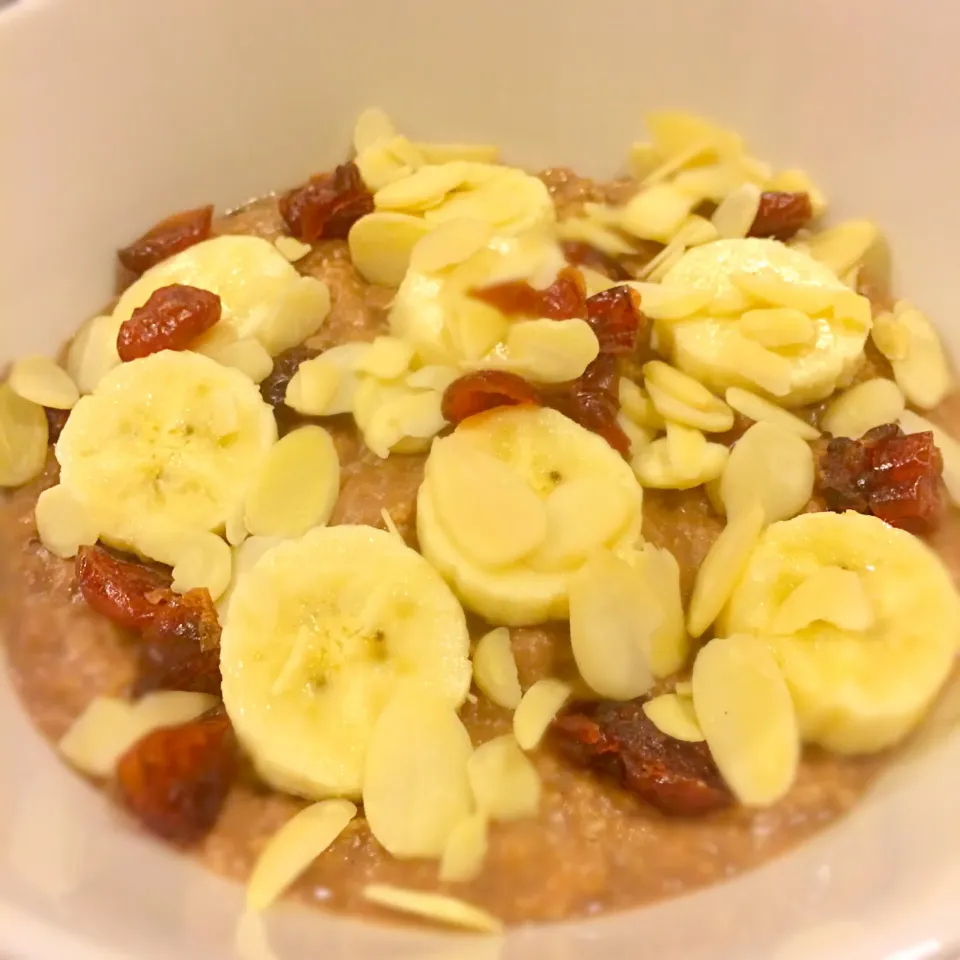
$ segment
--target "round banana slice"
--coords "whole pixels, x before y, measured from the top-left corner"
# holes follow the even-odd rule
[[[456,708],[464,701],[470,685],[469,640],[463,611],[445,583],[423,558],[387,532],[363,526],[319,528],[267,551],[237,582],[226,614],[221,646],[224,703],[240,739],[262,777],[275,788],[315,799],[337,796],[360,797],[367,751],[377,718],[399,684],[412,680],[429,692],[431,699]]]
[[[960,600],[944,565],[921,540],[872,517],[849,512],[807,514],[769,526],[761,537],[721,617],[720,628],[728,634],[745,633],[766,638],[777,656],[795,704],[804,739],[843,754],[876,752],[899,742],[919,722],[948,676],[956,656],[960,634]],[[859,578],[871,617],[846,609],[856,598],[845,582],[850,571]],[[824,585],[824,568],[834,568],[828,576],[839,584],[835,590]],[[794,628],[791,632],[777,633],[778,621]],[[801,616],[803,603],[809,603],[809,615]]]
[[[230,234],[203,241],[163,261],[147,271],[122,294],[111,316],[114,342],[120,325],[158,289],[171,284],[185,284],[209,290],[221,297],[222,311],[220,323],[231,327],[238,338],[256,337],[273,356],[298,344],[317,331],[330,309],[330,296],[326,285],[313,277],[303,277],[275,246],[262,238]]]
[[[451,436],[434,441],[418,497],[418,535],[422,554],[451,583],[464,604],[495,624],[520,625],[567,617],[569,577],[598,549],[607,548],[616,553],[632,548],[640,533],[642,492],[629,465],[603,440],[552,409],[512,406],[467,419]]]
[[[220,531],[241,506],[248,486],[276,439],[277,429],[272,410],[263,400],[255,384],[242,373],[195,353],[164,351],[124,364],[105,375],[93,394],[81,398],[72,411],[56,447],[61,486],[97,517],[102,538],[121,547],[137,549],[147,535]]]
[[[691,249],[663,277],[663,286],[709,291],[714,299],[697,317],[670,323],[663,338],[675,365],[718,392],[734,386],[760,391],[784,406],[793,407],[820,400],[850,381],[862,361],[864,344],[869,331],[869,309],[863,323],[863,304],[827,266],[775,240],[747,238],[721,240]],[[811,318],[813,330],[810,342],[786,344],[778,348],[763,345],[777,340],[774,311],[766,308],[799,308]],[[745,327],[736,321],[739,316],[758,307],[764,308],[764,337],[747,336],[755,317]],[[768,287],[778,291],[774,299],[765,301],[757,292]],[[793,336],[784,329],[780,339]],[[856,318],[843,315],[856,312]]]

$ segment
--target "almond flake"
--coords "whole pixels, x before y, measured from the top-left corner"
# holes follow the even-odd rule
[[[557,235],[561,240],[583,242],[611,256],[624,256],[636,253],[636,247],[625,239],[622,234],[608,226],[587,217],[574,217],[561,222],[557,227]]]
[[[743,238],[747,236],[759,210],[761,197],[761,190],[753,183],[744,183],[725,197],[720,203],[712,216],[711,220],[720,238]]]
[[[643,703],[643,709],[645,714],[661,732],[672,738],[688,742],[702,742],[705,738],[697,720],[691,699],[687,697],[681,697],[674,693],[666,693]]]
[[[96,543],[100,535],[99,525],[91,512],[77,501],[69,491],[60,484],[40,492],[35,509],[35,519],[39,538],[44,547],[56,556],[65,559],[74,557],[81,546],[90,546]]]
[[[635,474],[643,487],[659,489],[688,489],[708,483],[721,475],[729,455],[729,449],[721,443],[706,443],[702,448],[700,461],[695,472],[681,473],[674,465],[666,439],[658,439],[643,448],[634,456],[631,464]]]
[[[853,220],[841,223],[806,240],[807,252],[815,259],[827,265],[839,276],[843,275],[864,258],[871,247],[880,240],[879,230],[874,223],[864,220]]]
[[[506,363],[509,368],[532,380],[543,383],[559,383],[577,379],[598,355],[600,348],[596,335],[587,322],[581,319],[554,320],[549,318],[515,322],[508,327],[505,345]]]
[[[659,284],[642,282],[632,282],[627,284],[638,292],[641,298],[641,308],[644,315],[655,321],[674,321],[688,318],[695,315],[711,301],[711,292],[702,290],[686,289],[682,287],[666,287]]]
[[[371,884],[363,888],[363,895],[365,899],[380,906],[399,912],[411,914],[429,920],[483,933],[500,933],[503,929],[503,923],[492,915],[481,909],[459,899],[439,894],[401,888],[385,884]]]
[[[0,386],[0,487],[13,487],[22,485],[33,479],[42,472],[47,456],[48,430],[47,418],[42,407],[17,395],[8,383]]]
[[[725,399],[730,407],[744,416],[758,422],[768,422],[789,431],[806,440],[816,440],[821,434],[817,428],[791,413],[778,406],[768,399],[740,388],[733,387],[726,390]]]
[[[794,308],[779,307],[755,309],[744,312],[737,322],[740,332],[746,337],[753,340],[767,348],[774,349],[791,346],[810,344],[816,339],[816,329],[814,324],[806,314]]]
[[[68,373],[48,357],[36,355],[19,359],[12,366],[9,377],[9,384],[13,391],[24,399],[43,406],[55,409],[68,410],[73,407],[79,398],[79,391]]]
[[[519,682],[517,668],[512,649],[509,631],[506,627],[498,627],[485,634],[478,642],[473,653],[473,671],[474,681],[483,694],[494,703],[506,709],[515,710],[521,700],[522,692]]]
[[[901,301],[895,308],[896,321],[907,331],[909,338],[906,358],[892,361],[895,380],[906,398],[912,405],[924,410],[931,409],[938,405],[953,385],[953,378],[938,333],[924,314],[905,301]]]
[[[465,882],[475,878],[480,874],[487,851],[487,820],[483,814],[472,814],[456,824],[449,835],[441,858],[438,877],[441,882]]]
[[[394,336],[378,336],[373,340],[370,347],[358,361],[355,368],[358,372],[368,374],[382,380],[394,380],[406,374],[409,369],[414,356],[414,348],[407,342]]]
[[[302,259],[312,252],[312,246],[308,243],[303,242],[291,236],[281,235],[275,239],[274,244],[277,249],[286,259],[292,263]]]
[[[857,384],[833,399],[821,417],[820,423],[824,431],[835,437],[858,439],[874,427],[895,422],[906,408],[903,393],[894,381],[884,378],[874,378]]]
[[[831,624],[843,631],[864,632],[872,627],[876,619],[869,599],[858,572],[835,566],[823,566],[800,583],[785,597],[771,620],[770,629],[774,635],[791,635],[818,621]]]
[[[322,354],[301,363],[288,383],[284,400],[285,404],[294,410],[307,416],[322,416],[326,414],[338,392],[341,376],[339,368]]]
[[[541,795],[541,782],[535,767],[520,747],[512,733],[487,741],[476,748],[466,767],[476,805],[483,816],[498,821],[509,821],[537,817]]]
[[[522,749],[528,751],[537,747],[548,727],[570,695],[572,691],[568,685],[556,679],[546,678],[537,681],[524,694],[514,714],[513,725],[514,736]]]
[[[643,190],[627,203],[621,214],[621,225],[623,230],[639,238],[668,243],[683,225],[694,204],[694,200],[669,184],[656,184]]]
[[[462,161],[492,165],[498,163],[500,151],[498,146],[485,144],[445,143],[434,143],[416,142],[414,145],[429,164],[444,164],[457,161]]]
[[[618,386],[618,397],[622,412],[627,417],[636,425],[645,429],[654,431],[663,429],[665,425],[664,419],[657,411],[649,397],[641,387],[626,377],[621,377]]]
[[[351,261],[364,279],[371,283],[389,287],[399,287],[409,267],[413,250],[420,241],[431,232],[432,226],[421,218],[399,212],[377,211],[360,218],[349,231],[348,240]]]

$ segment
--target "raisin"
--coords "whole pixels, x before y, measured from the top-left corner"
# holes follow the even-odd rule
[[[162,838],[184,845],[198,841],[212,828],[218,817],[237,770],[237,754],[235,738],[229,719],[224,713],[202,717],[177,726],[155,730],[132,746],[120,759],[117,769],[117,784],[122,802],[144,827]]]
[[[217,323],[221,315],[221,301],[218,295],[206,290],[182,284],[173,284],[155,290],[144,305],[134,310],[130,318],[121,324],[117,340],[117,352],[124,362],[144,357],[162,350],[186,350],[198,336]]]
[[[873,515],[892,525],[919,533],[930,530],[936,525],[942,510],[942,492],[941,488],[942,458],[931,432],[905,435],[896,424],[886,424],[869,431],[859,440],[837,438],[831,439],[819,456],[818,489],[828,509],[835,511],[852,510]]]
[[[485,370],[461,376],[447,387],[443,395],[441,406],[442,416],[451,423],[457,424],[469,417],[500,406],[523,404],[538,404],[540,400],[537,389],[521,376],[504,371]]]
[[[565,267],[559,272],[555,281],[544,290],[538,290],[525,281],[509,281],[471,290],[471,295],[509,316],[523,316],[561,320],[587,317],[586,290],[581,272],[573,267]]]
[[[45,407],[44,410],[48,425],[48,443],[55,444],[59,438],[63,428],[66,424],[69,414],[68,410]]]
[[[576,705],[556,719],[552,726],[551,741],[561,754],[577,765],[591,768],[618,781],[623,787],[666,814],[681,816],[703,815],[730,805],[733,797],[722,779],[705,744],[680,741],[663,734],[647,717],[642,708],[643,699],[628,701]]]
[[[171,576],[144,564],[119,559],[101,546],[82,546],[78,552],[75,564],[76,576],[80,592],[90,607],[113,622],[128,629],[139,630],[145,628],[157,615],[161,607],[173,602],[176,595],[170,590]]]
[[[762,193],[758,210],[748,235],[752,237],[767,237],[785,241],[791,238],[814,218],[810,196],[805,192],[782,192],[774,191]]]
[[[264,400],[276,409],[283,406],[288,385],[301,363],[318,355],[319,351],[300,345],[282,352],[274,358],[273,367],[270,373],[260,384],[260,391]]]
[[[566,261],[571,265],[590,268],[602,274],[615,281],[631,280],[631,274],[620,262],[613,257],[587,243],[579,241],[563,241],[561,245]]]
[[[302,241],[311,243],[320,239],[344,239],[355,221],[374,210],[373,197],[362,181],[358,168],[353,162],[336,167],[334,172],[315,175],[304,184],[287,192],[279,199],[279,210],[291,234]]]
[[[646,319],[640,310],[640,296],[633,288],[622,285],[613,287],[592,296],[586,301],[587,311],[587,322],[596,335],[603,353],[628,353],[633,351],[639,334],[646,324]]]
[[[118,251],[118,259],[123,266],[137,274],[141,274],[167,258],[211,236],[213,206],[209,205],[175,214],[158,223],[130,245]]]
[[[221,677],[219,661],[219,647],[220,627],[216,611],[207,589],[196,589],[183,594],[171,605],[162,607],[144,630],[142,641],[137,645],[138,677],[134,690],[136,696],[163,689],[207,693],[219,697],[221,692]]]

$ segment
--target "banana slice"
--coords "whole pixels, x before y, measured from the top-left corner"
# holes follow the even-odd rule
[[[862,361],[863,349],[870,325],[868,304],[851,292],[827,266],[775,240],[750,238],[723,240],[690,249],[663,277],[663,286],[710,291],[714,300],[696,317],[663,325],[665,345],[676,365],[714,390],[738,387],[760,391],[788,408],[820,400],[849,382]],[[754,308],[800,308],[812,321],[813,336],[811,341],[770,349],[753,336],[747,336],[736,318]],[[771,300],[758,295],[764,289],[774,291]],[[764,329],[776,319],[770,315],[763,317]],[[747,331],[756,326],[756,316],[747,322]],[[778,335],[766,332],[767,343]],[[789,334],[780,330],[781,339]]]
[[[422,554],[450,582],[466,606],[495,624],[520,625],[568,616],[568,579],[596,549],[609,548],[615,553],[631,549],[640,533],[642,492],[628,464],[601,439],[552,409],[515,407],[501,408],[464,421],[451,436],[434,441],[418,496],[417,525]]]
[[[446,585],[426,561],[387,532],[361,525],[312,529],[300,539],[285,542],[267,552],[237,581],[227,610],[221,644],[224,702],[238,735],[263,778],[277,788],[316,800],[334,796],[360,797],[368,744],[381,711],[401,681],[416,681],[436,699],[456,709],[465,699],[470,683],[469,641],[463,611]]]
[[[255,337],[273,356],[300,343],[317,331],[331,308],[329,291],[324,283],[312,277],[303,277],[274,245],[263,239],[251,236],[231,235],[216,237],[199,243],[163,261],[143,274],[120,298],[112,314],[113,351],[116,355],[115,339],[121,324],[159,288],[172,284],[185,284],[209,290],[220,296],[222,305],[221,324],[230,327],[239,338]]]
[[[747,633],[767,638],[778,659],[795,704],[804,739],[844,754],[870,753],[892,746],[908,734],[923,716],[947,678],[956,657],[960,635],[960,599],[942,562],[922,541],[875,518],[850,512],[806,514],[771,526],[762,534],[720,620],[725,633]],[[806,587],[812,614],[802,618],[796,594],[825,568],[839,568],[830,577],[852,573],[859,577],[871,616],[832,609],[823,601],[824,587]],[[850,588],[833,587],[829,592],[840,602],[845,595],[853,605],[857,600]],[[788,626],[804,625],[790,632],[776,633],[777,619]]]
[[[56,446],[61,485],[98,519],[101,538],[120,547],[137,550],[145,540],[221,530],[240,507],[249,484],[277,438],[274,415],[249,377],[196,353],[163,351],[122,365],[105,376],[94,393],[81,399],[72,411]]]

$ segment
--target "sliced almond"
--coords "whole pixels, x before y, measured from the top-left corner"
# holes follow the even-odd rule
[[[360,218],[352,227],[347,238],[351,260],[363,278],[372,283],[389,287],[398,287],[406,274],[414,248],[432,229],[431,225],[421,218],[398,212],[377,211]]]
[[[678,697],[692,697],[692,683],[689,681],[677,681],[674,686],[674,691]]]
[[[523,752],[512,733],[487,741],[476,748],[467,765],[468,776],[476,805],[481,814],[494,820],[507,821],[537,817],[541,794],[541,782],[535,767]]]
[[[720,365],[748,380],[775,397],[786,396],[790,390],[792,375],[791,363],[788,359],[768,349],[755,340],[745,337],[735,330],[730,336],[724,338],[718,358]]]
[[[505,343],[507,359],[510,368],[535,381],[545,383],[558,383],[576,379],[599,354],[599,343],[595,333],[583,319],[554,320],[550,319],[537,319],[514,323],[509,326]]]
[[[700,742],[705,739],[696,717],[691,698],[679,696],[675,693],[666,693],[643,703],[644,713],[661,732],[672,738],[688,742]]]
[[[274,834],[259,855],[249,879],[246,895],[247,909],[263,910],[270,906],[337,838],[356,815],[357,809],[353,803],[339,798],[312,804],[295,815]]]
[[[483,814],[472,814],[455,825],[449,836],[441,858],[438,876],[441,882],[464,882],[474,879],[480,874],[487,849],[487,820]]]
[[[905,302],[897,303],[895,315],[901,326],[907,330],[909,340],[906,358],[892,361],[894,376],[905,397],[911,404],[924,410],[936,407],[952,387],[953,380],[938,333],[923,313]]]
[[[685,622],[681,590],[679,566],[671,551],[646,543],[637,558],[644,580],[651,588],[661,611],[662,619],[650,636],[648,655],[650,668],[655,678],[662,678],[672,675],[683,667],[688,657],[690,644]]]
[[[337,390],[324,413],[330,416],[353,412],[354,401],[359,384],[357,368],[363,357],[370,348],[370,343],[350,342],[335,346],[326,350],[318,357],[307,360],[300,364],[298,371],[309,365],[320,362],[333,364],[339,371]]]
[[[737,322],[741,333],[765,347],[773,349],[784,347],[809,344],[816,338],[816,326],[805,313],[794,308],[781,308],[751,309],[742,314]]]
[[[695,203],[694,199],[669,184],[659,183],[641,190],[622,210],[620,222],[622,229],[638,238],[668,243],[681,228]]]
[[[764,524],[764,510],[760,504],[754,504],[733,517],[710,548],[697,573],[688,609],[687,624],[690,635],[695,638],[700,636],[714,621],[731,595],[744,570],[759,537]]]
[[[238,546],[246,540],[249,535],[245,521],[245,507],[241,502],[231,515],[227,519],[225,523],[225,537],[228,544],[232,547]]]
[[[644,181],[661,163],[662,158],[654,145],[648,142],[634,142],[628,150],[628,166],[632,177],[639,182]]]
[[[260,383],[269,375],[273,367],[273,361],[267,349],[256,338],[249,337],[245,338],[231,339],[228,342],[211,342],[197,347],[198,351],[215,360],[220,364],[240,370],[255,383]]]
[[[699,166],[678,173],[671,182],[678,189],[694,198],[698,203],[707,200],[720,204],[728,197],[745,184],[745,173],[735,165],[730,163],[718,163]]]
[[[708,483],[721,475],[729,455],[729,449],[722,444],[706,443],[701,449],[701,459],[697,469],[690,472],[681,473],[674,465],[666,439],[659,439],[649,444],[633,457],[631,464],[635,474],[642,486],[657,489],[688,489]]]
[[[536,550],[546,537],[547,519],[543,504],[524,480],[506,465],[492,456],[449,441],[434,445],[430,474],[434,501],[440,520],[459,547],[481,565],[494,568],[516,562]]]
[[[703,432],[674,422],[667,422],[665,444],[668,461],[679,478],[694,478],[700,474],[704,458],[707,454],[707,442]]]
[[[878,350],[889,360],[904,360],[908,356],[911,338],[909,330],[892,313],[886,312],[875,317],[871,331],[871,337]]]
[[[568,685],[556,679],[546,678],[537,681],[524,694],[514,714],[513,725],[514,736],[522,749],[528,751],[537,747],[551,722],[569,697],[572,691]]]
[[[171,586],[175,592],[184,593],[194,589],[207,589],[214,601],[218,600],[229,586],[232,572],[232,556],[229,545],[220,537],[212,533],[199,533],[175,542],[164,556],[154,556],[158,561],[170,563],[173,568],[173,580]]]
[[[15,393],[24,399],[48,408],[67,410],[71,409],[79,398],[79,391],[68,373],[48,357],[36,355],[19,359],[14,363],[9,376],[9,384]]]
[[[611,256],[625,256],[636,252],[636,246],[628,242],[622,234],[608,226],[586,217],[574,217],[561,222],[557,227],[557,235],[561,240],[587,243],[591,246]]]
[[[708,219],[692,213],[686,219],[671,242],[671,246],[677,244],[686,247],[698,246],[718,239],[718,233],[716,228]],[[667,270],[658,271],[661,275]]]
[[[693,668],[693,706],[711,754],[725,781],[743,805],[757,807],[770,805],[787,793],[795,778],[800,756],[800,738],[796,714],[788,688],[773,654],[762,641],[752,637],[717,638],[706,644],[698,655]]]
[[[506,627],[499,627],[490,631],[479,640],[473,653],[473,674],[476,685],[492,702],[507,709],[514,710],[519,705],[522,695],[517,668],[511,645],[509,631]]]
[[[640,279],[651,282],[660,282],[667,273],[682,259],[686,249],[686,243],[677,236],[640,270]]]
[[[460,377],[461,373],[456,367],[443,365],[426,365],[407,375],[405,382],[410,388],[432,390],[443,393],[450,384]]]
[[[732,449],[720,481],[720,496],[727,517],[732,519],[759,503],[763,509],[766,521],[770,523],[791,518],[801,512],[812,496],[815,478],[815,468],[812,450],[806,442],[795,434],[774,424],[759,421],[749,428]]]
[[[312,527],[325,524],[329,520],[339,492],[340,470],[336,448],[329,434],[318,426],[310,425],[295,430],[283,437],[269,451],[247,496],[245,519],[247,528],[253,535],[298,537]]]
[[[430,692],[416,687],[401,687],[390,700],[374,726],[367,753],[363,791],[364,808],[369,827],[375,838],[390,854],[400,859],[441,856],[453,827],[472,812],[472,798],[467,773],[467,763],[472,753],[470,737],[453,708]]]
[[[688,407],[706,414],[714,414],[726,420],[728,416],[732,419],[732,414],[723,402],[692,377],[661,361],[651,361],[643,365],[645,382],[648,392],[655,387],[659,395],[673,398]],[[721,430],[729,429],[728,425]],[[708,426],[700,429],[710,429]]]
[[[868,298],[857,293],[853,290],[836,291],[832,300],[831,311],[834,319],[845,323],[865,332],[871,328],[872,322],[872,308]]]
[[[419,452],[428,448],[430,439],[438,434],[446,425],[441,409],[442,395],[435,391],[415,392],[405,388],[383,389],[374,385],[369,410],[363,410],[363,403],[366,384],[363,384],[355,405],[355,415],[367,446],[380,458],[386,459],[392,451],[403,453]]]
[[[371,343],[370,347],[358,361],[356,366],[357,372],[366,373],[383,380],[392,380],[407,374],[414,356],[414,348],[407,342],[394,336],[379,336]]]
[[[815,259],[827,265],[839,276],[843,275],[862,259],[873,245],[881,240],[881,236],[876,225],[868,220],[851,220],[842,223],[806,239],[807,252]]]
[[[385,112],[380,107],[371,107],[364,110],[358,117],[354,128],[353,143],[356,153],[360,154],[370,147],[382,141],[391,139],[397,132],[393,123]]]
[[[414,144],[429,164],[443,164],[451,162],[460,161],[488,164],[496,164],[499,160],[500,150],[496,145],[482,144],[448,143],[432,143],[418,142]]]
[[[743,238],[747,236],[759,210],[761,195],[761,191],[755,184],[747,182],[742,184],[730,193],[720,202],[711,219],[720,238]]]
[[[569,604],[571,647],[581,676],[590,688],[601,696],[617,700],[628,700],[646,693],[653,683],[650,655],[651,638],[663,619],[663,612],[651,585],[644,576],[643,568],[634,568],[607,550],[595,552],[569,580]]]
[[[445,895],[401,888],[385,884],[371,884],[363,888],[363,897],[369,901],[386,908],[436,922],[483,933],[500,933],[503,929],[502,922],[487,912],[461,900]]]
[[[765,398],[740,388],[728,388],[724,398],[731,408],[754,421],[771,423],[806,440],[816,440],[821,434],[817,428]]]
[[[121,362],[117,350],[118,323],[109,314],[93,318],[85,323],[71,340],[66,361],[66,369],[82,394],[92,393],[103,376]]]
[[[231,596],[241,575],[251,569],[264,554],[282,541],[280,537],[246,537],[242,542],[234,546],[232,551],[233,559],[230,582],[226,590],[216,602],[218,617],[221,625],[225,624],[228,609]]]
[[[329,289],[325,283],[311,276],[301,276],[285,290],[272,319],[258,330],[258,338],[271,355],[275,356],[285,350],[302,343],[317,332],[330,312],[331,303]]]
[[[544,504],[547,520],[546,538],[537,550],[527,559],[533,569],[551,571],[570,570],[580,565],[588,554],[612,542],[635,514],[638,501],[624,489],[594,477],[587,476],[573,479],[560,485],[551,492]]]
[[[630,456],[634,456],[650,443],[653,438],[654,431],[637,425],[620,411],[617,416],[617,423],[620,428],[627,436],[630,443],[630,448],[629,452]]]
[[[91,776],[104,778],[112,774],[120,758],[128,749],[154,729],[188,722],[215,706],[216,698],[206,694],[168,691],[148,695],[136,704],[109,697],[98,697],[91,701],[58,743],[58,750],[71,765]]]
[[[42,472],[47,457],[48,431],[47,418],[42,407],[17,395],[8,383],[0,386],[0,487],[13,487],[22,485],[33,479]]]
[[[938,426],[909,410],[904,410],[899,419],[899,424],[906,434],[931,431],[934,436],[934,441],[941,454],[943,461],[943,479],[951,500],[955,505],[960,506],[960,443]]]
[[[285,404],[294,410],[307,416],[322,416],[326,414],[336,396],[340,385],[341,370],[332,362],[322,355],[302,362],[288,383],[284,399]]]
[[[835,437],[844,437],[858,439],[871,429],[881,425],[895,422],[905,410],[904,396],[897,384],[887,378],[874,378],[857,384],[845,391],[830,402],[820,421],[823,430]]]
[[[622,412],[635,424],[645,429],[657,431],[664,429],[665,422],[662,416],[658,413],[651,400],[644,390],[631,380],[625,377],[621,377],[618,386],[618,396]]]
[[[663,390],[658,384],[649,382],[646,386],[650,398],[658,414],[666,421],[670,421],[707,432],[725,432],[733,426],[733,412],[719,399],[713,410],[704,410],[694,407]]]
[[[645,118],[646,125],[651,134],[655,146],[661,156],[670,157],[687,154],[694,147],[704,153],[723,158],[735,157],[743,152],[743,140],[738,134],[702,117],[683,111],[655,111],[647,114]]]
[[[446,195],[463,184],[466,172],[464,163],[446,163],[439,165],[429,164],[401,179],[394,181],[376,192],[374,199],[377,210],[385,211],[415,211],[424,210],[442,202]]]
[[[734,273],[731,277],[734,286],[755,301],[772,306],[797,309],[808,315],[814,315],[825,312],[831,305],[837,292],[817,285],[789,281],[770,270],[753,273]]]
[[[411,262],[413,269],[425,273],[436,273],[461,263],[486,246],[492,237],[492,227],[489,222],[475,218],[463,217],[446,221],[434,230],[421,238],[412,251]]]
[[[549,197],[543,184],[521,172],[505,168],[504,172],[492,178],[473,189],[452,195],[438,207],[426,211],[425,218],[433,222],[440,223],[457,218],[466,217],[484,220],[500,228],[501,232],[514,232],[535,211],[541,206],[544,196]]]
[[[823,566],[799,583],[784,599],[772,618],[770,629],[776,635],[791,635],[818,621],[829,623],[845,631],[865,631],[873,625],[876,618],[859,574],[854,571],[835,566]]]
[[[40,541],[48,551],[64,559],[74,557],[81,546],[89,546],[96,543],[100,533],[99,525],[92,512],[79,503],[68,490],[60,484],[40,492],[35,509],[35,520]]]
[[[370,146],[356,156],[355,161],[361,177],[367,188],[375,193],[392,183],[410,176],[416,168],[403,161],[390,146],[391,141],[382,140]]]
[[[310,244],[301,241],[291,236],[281,235],[275,239],[274,244],[278,251],[290,262],[296,262],[311,253],[313,248]]]
[[[459,355],[467,361],[476,361],[472,365],[479,370],[496,365],[497,361],[486,356],[506,337],[509,327],[506,317],[495,308],[478,300],[463,299],[459,302],[448,322],[448,331]]]
[[[655,283],[633,282],[626,284],[639,292],[641,299],[641,307],[644,315],[653,320],[670,321],[685,319],[696,314],[710,302],[712,296],[709,291],[686,289],[682,287],[663,286]]]

